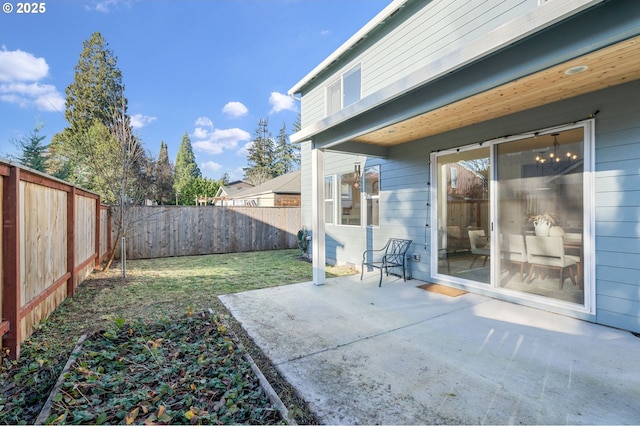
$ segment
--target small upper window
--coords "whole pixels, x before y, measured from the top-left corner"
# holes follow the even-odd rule
[[[341,78],[327,86],[326,92],[327,110],[327,115],[331,115],[341,110],[341,109],[354,103],[361,99],[361,66],[358,64],[343,74]]]
[[[344,98],[343,107],[348,106],[360,100],[361,96],[361,68],[359,64],[344,74],[343,78],[344,94]]]
[[[327,115],[331,115],[339,111],[342,107],[341,103],[342,99],[341,92],[341,79],[331,84],[327,89]]]

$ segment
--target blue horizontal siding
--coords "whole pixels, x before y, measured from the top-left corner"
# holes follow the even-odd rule
[[[597,295],[598,309],[600,310],[627,316],[637,316],[640,311],[640,302],[621,297],[620,298],[603,295]]]
[[[640,302],[640,286],[632,284],[625,284],[618,282],[604,280],[600,280],[600,284],[597,290],[597,294],[601,296],[605,296],[613,298],[630,300],[631,301]]]
[[[640,92],[640,82],[634,82],[596,93],[602,115],[596,121],[595,177],[596,285],[596,321],[603,324],[640,332],[640,104],[637,97]]]
[[[635,223],[637,224],[640,217],[640,206],[613,206],[609,207],[596,207],[596,221],[611,221]],[[637,177],[640,181],[640,176]]]
[[[606,280],[608,286],[612,286],[617,283],[623,286],[628,284],[640,287],[640,274],[637,273],[637,269],[634,268],[633,265],[625,267],[621,267],[601,265],[596,265],[596,275],[598,277],[596,288],[599,288],[600,279]]]
[[[602,192],[597,195],[596,200],[596,207],[618,207],[622,205],[631,206],[640,206],[640,189],[636,190],[630,190],[623,192]]]
[[[596,237],[596,247],[607,247],[611,250],[614,250],[621,253],[631,253],[640,254],[640,245],[635,237],[631,235],[627,235],[623,237],[608,237],[602,236]],[[640,281],[640,273],[639,275],[639,283]]]
[[[640,317],[636,315],[626,315],[615,312],[605,310],[601,308],[598,312],[596,316],[596,322],[607,325],[611,325],[615,327],[627,330],[638,332],[640,331]]]

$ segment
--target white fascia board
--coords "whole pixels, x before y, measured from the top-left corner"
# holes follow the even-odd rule
[[[479,60],[505,47],[551,26],[606,0],[553,0],[538,6],[535,10],[514,19],[490,31],[472,42],[445,55],[438,60],[425,66],[334,114],[308,126],[290,136],[290,141],[294,143],[303,141],[328,128],[334,126],[365,112],[454,71]],[[320,72],[323,67],[319,66],[309,75]],[[326,59],[321,65],[325,65]]]
[[[394,0],[357,32],[337,49],[310,72],[291,88],[288,92],[289,96],[294,96],[303,87],[308,83],[322,71],[350,49],[362,39],[366,37],[371,31],[387,19],[391,15],[404,5],[408,0]]]

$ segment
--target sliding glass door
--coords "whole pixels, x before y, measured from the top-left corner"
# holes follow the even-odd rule
[[[527,298],[546,298],[550,301],[588,306],[590,286],[585,286],[589,273],[585,256],[585,244],[588,234],[590,195],[585,189],[589,168],[585,168],[585,154],[590,151],[590,123],[584,123],[553,131],[543,131],[517,137],[486,142],[478,145],[434,154],[432,161],[435,166],[432,175],[436,185],[435,198],[431,212],[437,231],[433,233],[432,270],[435,277],[444,277],[453,282],[466,285],[486,285],[498,292],[518,293]]]
[[[437,204],[438,254],[437,271],[442,274],[482,283],[491,283],[490,242],[491,233],[489,213],[490,203],[490,173],[489,148],[483,148],[458,151],[437,156]]]
[[[583,255],[584,215],[584,128],[580,128],[548,133],[496,145],[496,178],[497,232],[501,256],[498,265],[499,287],[584,305],[584,259]]]

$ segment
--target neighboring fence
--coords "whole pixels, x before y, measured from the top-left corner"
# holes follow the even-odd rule
[[[78,285],[98,266],[108,250],[110,232],[106,207],[101,206],[99,196],[43,174],[8,163],[0,162],[0,208],[3,226],[0,242],[0,312],[1,316],[0,335],[3,339],[3,347],[8,348],[10,358],[18,359],[20,354],[20,344],[32,334],[35,325],[45,318],[67,297],[73,296]]]
[[[297,232],[301,226],[300,207],[258,207],[204,206],[143,206],[128,208],[127,217],[130,224],[126,240],[126,259],[158,258],[163,257],[284,249],[297,247]]]

